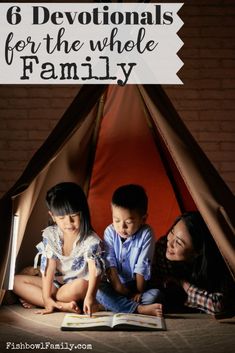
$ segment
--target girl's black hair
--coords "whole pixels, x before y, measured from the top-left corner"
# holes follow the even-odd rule
[[[207,227],[206,223],[201,215],[198,211],[188,212],[183,214],[176,219],[172,227],[173,228],[181,219],[186,226],[191,237],[194,249],[196,253],[195,257],[192,261],[192,269],[191,274],[189,280],[194,284],[200,287],[204,288],[208,290],[221,290],[223,280],[228,274],[228,270],[213,238]]]
[[[58,216],[66,216],[64,215],[79,213],[80,217],[80,232],[81,240],[92,232],[93,229],[91,223],[90,217],[90,213],[86,197],[82,189],[78,184],[71,182],[64,182],[57,184],[47,191],[46,198],[46,205],[53,215]]]

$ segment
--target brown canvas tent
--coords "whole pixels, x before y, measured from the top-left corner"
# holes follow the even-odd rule
[[[235,275],[235,204],[233,195],[189,132],[161,87],[153,85],[130,85],[126,87],[93,85],[81,87],[78,94],[46,141],[32,158],[21,177],[1,201],[0,215],[1,219],[1,289],[7,282],[12,254],[12,248],[17,253],[16,270],[33,263],[35,252],[35,245],[41,240],[41,230],[47,226],[48,217],[44,200],[47,189],[60,181],[74,181],[80,184],[87,193],[92,215],[92,222],[95,229],[101,236],[105,227],[111,222],[110,209],[111,194],[117,186],[127,183],[138,183],[144,185],[149,197],[149,222],[153,227],[157,237],[165,233],[176,216],[183,211],[198,209],[205,220],[233,276]],[[14,220],[18,222],[17,233],[13,242]]]

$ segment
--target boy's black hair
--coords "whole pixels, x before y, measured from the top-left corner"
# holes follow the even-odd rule
[[[86,235],[89,235],[92,229],[90,218],[90,214],[88,205],[86,197],[82,189],[78,184],[71,182],[64,182],[57,184],[47,191],[46,198],[46,203],[48,208],[54,216],[64,216],[70,214],[74,214],[79,213],[80,217],[80,235],[82,240]]]
[[[121,187],[117,188],[113,194],[111,203],[115,206],[120,207],[131,210],[137,211],[142,216],[146,215],[148,207],[148,198],[146,193],[143,187],[139,185],[133,184],[126,184],[128,185],[119,186]]]

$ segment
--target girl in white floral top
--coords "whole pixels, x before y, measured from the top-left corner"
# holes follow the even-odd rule
[[[82,189],[77,184],[70,182],[66,182],[55,185],[47,192],[46,201],[49,212],[54,224],[46,228],[43,232],[43,240],[37,245],[38,253],[35,259],[35,267],[40,254],[41,256],[41,262],[40,266],[42,277],[23,275],[15,275],[14,292],[21,297],[24,303],[29,303],[25,307],[30,306],[29,304],[35,305],[43,308],[35,313],[47,314],[52,312],[56,309],[63,311],[80,313],[81,309],[77,303],[83,302],[83,312],[90,315],[94,312],[96,305],[95,297],[100,277],[103,270],[103,260],[101,254],[100,238],[93,231],[90,220],[90,215],[87,201]]]

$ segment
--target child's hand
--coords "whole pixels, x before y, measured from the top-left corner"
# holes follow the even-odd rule
[[[41,309],[35,312],[37,314],[43,314],[41,315],[49,314],[53,312],[55,308],[60,309],[62,308],[62,306],[56,303],[52,298],[47,298],[49,299],[45,300],[45,308],[43,309]]]
[[[86,296],[84,300],[83,309],[84,313],[90,316],[91,317],[92,315],[92,311],[93,313],[92,309],[95,303],[95,298],[92,296]]]
[[[131,297],[132,300],[138,303],[140,302],[142,295],[141,293],[134,293]]]

